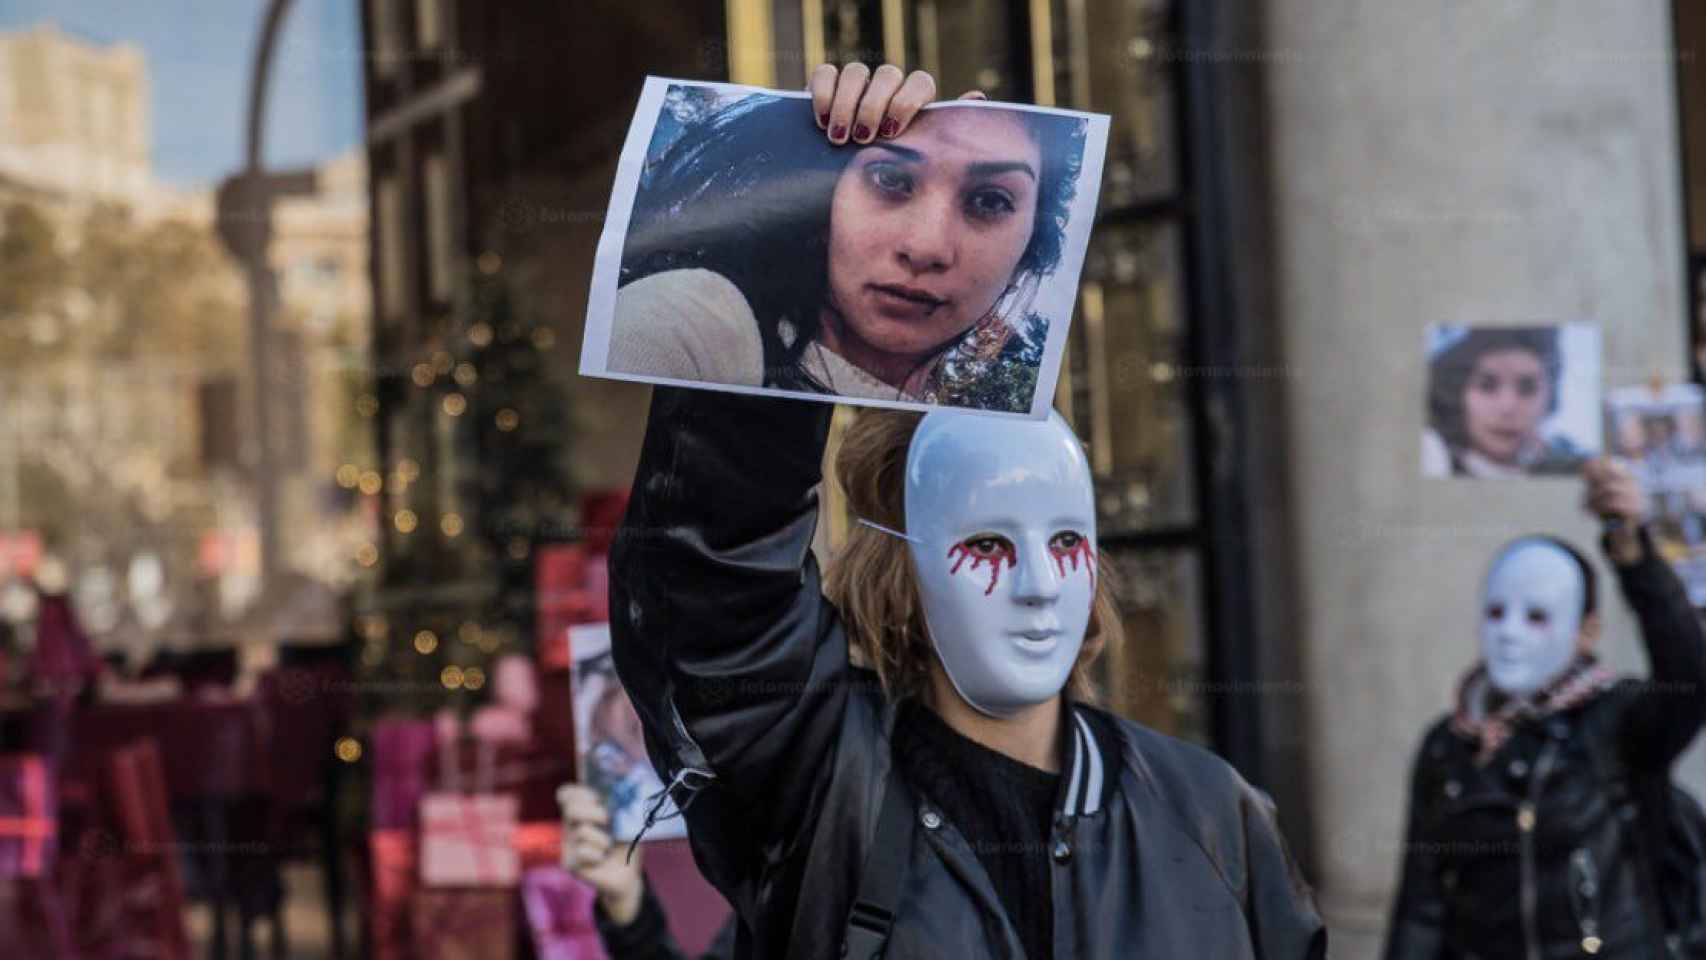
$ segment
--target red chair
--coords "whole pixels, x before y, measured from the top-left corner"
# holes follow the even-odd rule
[[[120,855],[127,884],[121,908],[131,952],[173,960],[189,960],[190,948],[184,921],[184,887],[176,855],[178,849],[172,825],[164,767],[156,741],[149,738],[115,750],[106,764],[116,824],[124,845]]]

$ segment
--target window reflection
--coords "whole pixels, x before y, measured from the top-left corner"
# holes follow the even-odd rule
[[[1100,230],[1087,254],[1072,351],[1075,425],[1087,441],[1098,488],[1098,503],[1103,536],[1187,524],[1196,516],[1190,457],[1191,431],[1184,396],[1185,377],[1179,228],[1171,225],[1110,228]]]
[[[1193,551],[1150,551],[1103,547],[1098,564],[1113,585],[1125,634],[1123,644],[1107,649],[1098,662],[1098,680],[1109,709],[1158,730],[1206,744],[1209,734],[1204,704],[1206,660],[1200,616],[1201,604],[1200,564]]]

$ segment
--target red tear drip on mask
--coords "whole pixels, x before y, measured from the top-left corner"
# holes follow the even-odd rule
[[[1063,581],[1067,574],[1067,566],[1069,561],[1073,572],[1079,571],[1079,558],[1083,557],[1083,564],[1090,577],[1093,585],[1096,577],[1095,556],[1091,549],[1090,542],[1087,538],[1079,537],[1078,542],[1072,547],[1066,550],[1050,549],[1056,562],[1059,573]]]
[[[974,555],[966,545],[962,543],[953,545],[948,552],[948,557],[955,560],[953,566],[950,570],[950,575],[956,575],[967,558],[972,560],[970,570],[975,571],[980,564],[989,563],[991,567],[989,584],[983,593],[990,596],[998,582],[1002,559],[1006,560],[1009,567],[1016,566],[1016,557],[1009,548],[995,555],[987,557]]]

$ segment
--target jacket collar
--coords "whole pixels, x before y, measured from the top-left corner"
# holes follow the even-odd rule
[[[1070,760],[1064,765],[1060,799],[1057,803],[1057,813],[1070,817],[1090,816],[1099,813],[1106,805],[1117,778],[1114,774],[1118,769],[1117,739],[1101,728],[1101,719],[1090,709],[1079,704],[1067,702],[1062,736],[1070,740],[1062,752]]]
[[[1465,675],[1459,686],[1458,701],[1450,724],[1454,732],[1478,745],[1476,763],[1484,763],[1494,755],[1520,724],[1569,710],[1593,699],[1616,682],[1616,676],[1590,655],[1582,654],[1556,679],[1544,689],[1529,697],[1511,697],[1497,703],[1484,663],[1479,663]]]

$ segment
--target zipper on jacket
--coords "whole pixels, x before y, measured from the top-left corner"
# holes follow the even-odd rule
[[[1557,740],[1548,739],[1543,747],[1530,780],[1528,798],[1519,806],[1517,814],[1521,863],[1521,891],[1520,901],[1526,956],[1531,960],[1542,960],[1537,919],[1538,897],[1534,842],[1538,803],[1542,783],[1554,761],[1558,747]]]
[[[1572,853],[1569,879],[1571,904],[1581,933],[1581,946],[1584,953],[1596,954],[1603,948],[1603,941],[1599,935],[1599,880],[1597,868],[1591,851],[1585,848],[1578,848]]]

